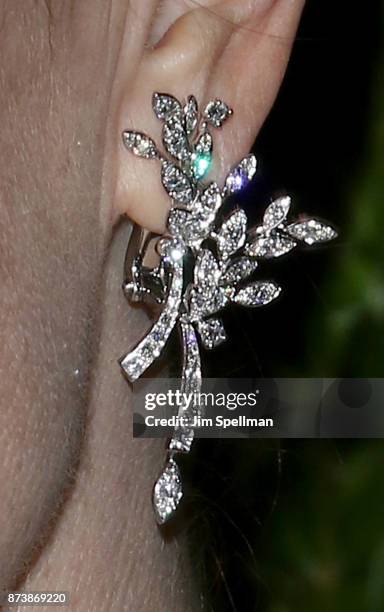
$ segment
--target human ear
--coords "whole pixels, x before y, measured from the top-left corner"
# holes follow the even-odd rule
[[[273,103],[283,77],[304,0],[229,0],[214,3],[207,1],[205,6],[187,3],[184,12],[173,22],[167,23],[167,2],[162,13],[160,26],[155,22],[148,40],[155,39],[155,46],[145,46],[137,63],[135,83],[124,89],[124,73],[128,68],[123,48],[117,77],[120,84],[116,141],[116,189],[113,205],[114,219],[125,213],[135,222],[148,230],[161,233],[164,229],[169,205],[169,198],[161,186],[160,173],[145,160],[128,156],[120,135],[128,128],[149,134],[157,143],[161,142],[161,125],[152,112],[151,105],[152,94],[156,91],[169,93],[183,101],[191,93],[197,98],[200,106],[212,98],[221,98],[236,112],[223,130],[216,133],[214,161],[209,178],[219,183],[233,164],[248,152]]]

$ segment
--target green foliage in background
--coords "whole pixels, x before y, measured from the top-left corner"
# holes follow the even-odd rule
[[[261,581],[268,591],[265,608],[269,612],[384,612],[384,492],[383,487],[384,441],[326,441],[305,442],[297,442],[283,456],[282,486],[275,510],[262,528],[262,547],[259,551]],[[340,232],[340,245],[332,259],[332,269],[325,278],[321,291],[325,306],[318,310],[310,323],[307,352],[307,375],[373,377],[383,377],[384,360],[384,101],[383,57],[377,71],[372,99],[371,122],[367,129],[366,151],[361,155],[363,165],[345,188],[345,223]]]
[[[382,377],[384,362],[384,145],[384,81],[383,76],[384,56],[375,74],[377,79],[373,86],[371,122],[367,127],[367,149],[361,156],[363,163],[356,176],[351,176],[344,195],[345,206],[344,213],[345,222],[340,233],[339,257],[332,257],[332,268],[321,290],[325,305],[311,323],[308,350],[308,372],[320,372],[324,376],[346,375],[360,377]]]
[[[266,609],[271,612],[382,612],[384,608],[384,492],[378,485],[381,479],[383,460],[383,441],[306,442],[297,442],[289,447],[285,454],[281,488],[277,507],[262,528],[262,547],[259,551],[261,582],[267,587],[268,593]]]

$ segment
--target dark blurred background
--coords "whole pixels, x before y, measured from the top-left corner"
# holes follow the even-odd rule
[[[308,0],[283,86],[273,110],[254,145],[260,171],[254,187],[245,194],[241,203],[256,221],[273,196],[288,192],[293,198],[294,210],[326,218],[339,228],[340,238],[330,246],[303,251],[259,268],[264,278],[272,278],[284,285],[284,297],[275,304],[259,311],[231,311],[223,317],[231,340],[211,354],[204,354],[204,369],[211,377],[287,377],[383,377],[384,367],[384,73],[383,8],[381,0],[362,3],[351,0]],[[232,611],[305,612],[384,612],[384,444],[381,440],[199,441],[192,455],[182,464],[189,481],[192,508],[185,523],[191,540],[191,555],[207,610],[218,612]]]

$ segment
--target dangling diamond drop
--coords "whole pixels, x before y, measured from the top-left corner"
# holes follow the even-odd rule
[[[174,460],[170,459],[154,486],[153,497],[153,504],[157,520],[159,524],[162,524],[168,520],[177,508],[183,495],[181,479],[179,468]]]

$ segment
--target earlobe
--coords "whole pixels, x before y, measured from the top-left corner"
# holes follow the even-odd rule
[[[128,91],[122,91],[118,121],[117,186],[114,207],[115,218],[122,214],[126,214],[144,228],[161,233],[164,229],[170,201],[163,189],[156,168],[144,160],[128,157],[121,136],[124,130],[132,128],[152,135],[157,143],[161,142],[161,126],[152,112],[149,102],[154,91],[167,91],[184,101],[189,94],[194,94],[201,105],[210,98],[220,97],[238,110],[230,123],[232,127],[218,138],[215,158],[219,160],[213,168],[209,179],[220,181],[230,166],[248,151],[273,102],[283,75],[302,6],[302,0],[291,3],[267,0],[252,3],[248,0],[231,0],[191,10],[177,19],[154,48],[144,50],[138,68],[134,86]]]

